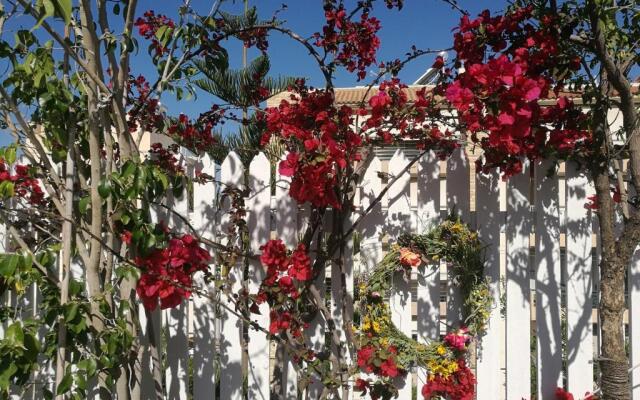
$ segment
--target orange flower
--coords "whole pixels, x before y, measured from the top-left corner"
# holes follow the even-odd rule
[[[421,264],[421,258],[419,254],[413,252],[407,248],[400,248],[400,260],[401,264],[405,266],[416,267]]]

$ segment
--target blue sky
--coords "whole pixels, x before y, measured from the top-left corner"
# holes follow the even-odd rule
[[[381,20],[382,28],[379,34],[381,41],[381,48],[378,54],[378,62],[403,58],[413,45],[420,49],[441,49],[451,47],[452,29],[458,22],[461,14],[440,0],[405,0],[404,8],[400,11],[387,9],[381,0],[373,14]],[[249,0],[249,5],[257,7],[261,17],[268,19],[285,2],[288,8],[279,14],[279,19],[284,20],[287,27],[306,38],[322,28],[324,17],[321,0]],[[284,75],[308,78],[311,85],[323,85],[322,76],[312,59],[300,44],[280,35],[274,35],[270,37],[269,53],[273,75]],[[201,112],[209,109],[215,100],[207,93],[200,93],[196,99],[177,102],[173,95],[165,95],[161,100],[173,116],[181,112],[191,116],[196,116]],[[149,81],[154,81],[157,76],[146,52],[146,44],[145,39],[139,38],[140,48],[132,63],[132,73],[145,75]],[[183,2],[179,0],[140,0],[138,8],[140,15],[149,8],[174,18],[177,13],[177,7]],[[399,76],[404,82],[411,83],[425,71],[433,62],[433,56],[425,56],[407,65]],[[474,15],[486,8],[494,11],[503,9],[507,3],[505,0],[459,0],[459,5]],[[336,86],[345,86],[366,85],[371,76],[361,82],[357,81],[354,75],[341,70],[337,75]],[[226,46],[230,52],[233,64],[239,66],[241,61],[241,43],[231,39]],[[243,6],[242,0],[226,0],[224,8],[227,12],[240,13]],[[192,5],[204,13],[210,9],[213,0],[192,0]],[[34,23],[27,17],[21,17],[10,29],[17,29],[21,24],[28,29]],[[9,134],[0,130],[0,145],[5,145],[11,141]],[[258,55],[257,51],[251,50],[248,55],[250,59]],[[355,5],[355,0],[347,0],[347,4]],[[377,71],[373,65],[370,69],[372,74]]]
[[[444,2],[437,0],[406,0],[402,10],[388,10],[380,0],[373,14],[381,20],[382,28],[379,34],[381,45],[377,58],[379,62],[403,58],[413,45],[420,49],[442,49],[450,47],[452,42],[452,29],[459,21],[460,13]],[[262,17],[269,18],[280,8],[284,1],[287,5],[287,9],[279,14],[279,18],[285,21],[285,25],[301,35],[307,37],[320,30],[324,21],[324,14],[321,0],[249,0],[250,6],[256,6]],[[301,76],[307,78],[312,85],[322,86],[324,81],[316,65],[303,46],[281,35],[273,34],[270,38],[269,54],[272,66],[271,72],[275,75]],[[185,108],[184,113],[195,114],[209,108],[212,99],[203,93],[193,104],[177,103],[168,97],[163,98],[163,103],[171,110]],[[399,76],[404,82],[411,83],[421,75],[433,62],[433,57],[425,56],[407,65]],[[493,11],[503,9],[507,3],[503,0],[480,1],[476,0],[460,0],[459,5],[474,15],[487,8]],[[337,73],[335,82],[337,87],[364,85],[374,77],[370,76],[363,81],[358,82],[354,74],[342,70]],[[241,44],[236,41],[229,41],[228,50],[238,66],[241,59]],[[230,1],[225,7],[241,11],[242,0]],[[153,0],[143,0],[140,5],[140,10],[153,7]],[[209,1],[195,0],[194,5],[202,4],[202,12],[206,11],[210,5]],[[172,2],[167,1],[162,9],[170,15]],[[250,50],[249,58],[256,57],[259,52]],[[375,66],[371,66],[370,70],[373,75],[377,70]],[[347,0],[347,4],[356,2]]]

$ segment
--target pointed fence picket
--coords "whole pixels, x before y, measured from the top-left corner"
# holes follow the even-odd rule
[[[275,209],[275,228],[276,236],[281,239],[288,248],[291,248],[297,244],[298,234],[298,221],[299,211],[296,203],[288,194],[290,182],[290,178],[282,175],[278,173],[278,178],[276,182],[275,197],[276,208]],[[295,366],[289,354],[281,347],[279,357],[284,361],[281,367],[281,371],[274,371],[282,374],[283,392],[283,400],[296,400],[298,393],[298,381]]]
[[[253,159],[250,165],[249,196],[246,202],[250,249],[251,254],[259,254],[261,245],[270,239],[271,225],[270,226],[271,176],[270,162],[264,154],[260,154]],[[252,399],[269,399],[270,395],[269,384],[269,369],[264,367],[269,364],[269,343],[265,333],[254,330],[248,330],[248,397]],[[260,284],[265,276],[265,272],[258,258],[251,258],[249,262],[249,282],[248,287],[250,293],[255,293],[259,290]],[[259,313],[252,316],[252,320],[259,326],[268,328],[269,320],[268,305],[263,303],[259,307]]]
[[[328,289],[332,300],[327,302],[348,356],[343,321],[349,326],[354,311],[344,307],[354,295],[354,281],[371,271],[402,232],[425,232],[442,219],[442,214],[454,210],[461,219],[475,227],[486,247],[486,273],[495,302],[485,335],[479,339],[474,367],[478,377],[477,400],[531,398],[532,387],[540,400],[552,398],[556,386],[565,386],[578,395],[595,389],[592,380],[599,330],[593,320],[592,294],[597,288],[599,251],[593,212],[583,207],[594,188],[588,177],[580,173],[575,164],[565,162],[565,176],[547,174],[553,162],[525,163],[521,172],[502,184],[497,173],[470,175],[471,164],[462,148],[443,164],[433,152],[427,152],[409,169],[415,153],[398,149],[390,160],[379,156],[373,157],[357,188],[353,217],[341,223],[348,227],[358,220],[353,236],[345,239],[344,264],[334,263],[317,277],[315,285],[321,295]],[[278,399],[319,398],[322,388],[318,381],[305,388],[288,354],[273,355],[272,342],[234,314],[234,305],[212,279],[205,283],[202,273],[195,276],[198,293],[176,309],[147,313],[140,308],[140,348],[137,362],[142,373],[140,382],[130,383],[143,399]],[[236,293],[245,285],[250,293],[257,292],[265,272],[258,258],[260,246],[273,237],[281,238],[290,249],[299,243],[310,208],[297,205],[288,194],[290,179],[279,175],[264,153],[255,157],[247,169],[237,154],[231,152],[219,166],[207,156],[192,161],[191,167],[215,178],[207,183],[194,183],[190,208],[188,197],[168,198],[166,208],[157,206],[152,209],[152,217],[182,231],[189,231],[177,213],[187,216],[191,226],[200,237],[225,244],[224,233],[230,222],[227,188],[247,188],[245,196],[250,257],[225,271],[212,260],[211,277],[231,278],[231,290]],[[394,290],[389,299],[393,322],[401,331],[423,343],[439,338],[443,324],[459,325],[461,300],[451,285],[442,293],[438,265],[422,265],[412,277],[394,276]],[[640,330],[640,245],[628,270],[628,312],[631,366],[640,365],[640,347],[636,339]],[[324,351],[326,322],[318,314],[305,332],[305,339],[315,351]],[[428,371],[418,370],[397,382],[401,400],[407,399],[426,382]],[[260,314],[251,314],[252,321],[265,328],[269,325],[268,306],[259,305]],[[640,367],[631,371],[633,400],[640,400]],[[52,386],[50,367],[34,376],[38,385]],[[22,308],[29,314],[37,310],[38,294],[35,290]],[[282,374],[283,392],[273,393],[272,374]],[[0,225],[0,252],[8,242],[6,229]],[[446,295],[447,320],[441,322],[442,294]],[[324,214],[326,227],[332,223],[331,209]],[[24,393],[22,398],[39,399],[36,391]],[[283,362],[278,371],[272,368],[278,356]],[[381,196],[389,181],[396,179],[385,195]],[[4,302],[18,305],[12,297]]]
[[[216,381],[218,356],[217,351],[218,336],[217,317],[215,302],[217,295],[215,283],[206,283],[202,274],[198,273],[195,279],[196,283],[206,293],[193,297],[193,325],[192,329],[193,341],[193,399],[209,399],[214,400],[216,396]],[[216,171],[215,162],[206,154],[195,166],[196,171],[209,175],[213,180],[205,183],[194,183],[193,194],[193,211],[191,215],[191,223],[198,235],[205,239],[215,240],[217,236],[217,226],[218,216],[216,204],[217,198],[217,188],[215,183]]]
[[[506,372],[506,399],[526,399],[531,398],[531,376],[530,372],[531,360],[526,356],[530,354],[531,321],[530,264],[529,250],[532,227],[532,215],[530,211],[530,172],[529,167],[526,163],[521,173],[510,178],[507,184],[506,250],[506,317],[505,330],[506,358],[505,362]]]
[[[556,388],[562,386],[562,371],[561,290],[560,230],[558,178],[548,175],[549,169],[554,167],[553,163],[546,160],[535,166],[535,176],[536,190],[534,195],[536,216],[535,227],[536,244],[535,249],[536,283],[535,281],[536,299],[537,375],[538,394],[544,399],[553,398]]]
[[[568,372],[567,370],[568,389],[573,393],[580,394],[593,391],[593,380],[584,378],[593,376],[593,354],[592,305],[593,276],[592,271],[592,224],[590,216],[591,212],[584,207],[588,196],[592,194],[593,188],[586,176],[578,171],[576,163],[566,163],[566,254],[567,344]]]
[[[499,177],[497,173],[477,175],[477,223],[479,238],[485,243],[494,244],[486,249],[486,260],[485,273],[489,282],[495,305],[499,304],[500,298],[500,245],[501,221],[500,202]],[[477,369],[477,389],[479,397],[487,397],[500,393],[502,389],[501,356],[502,352],[500,346],[503,335],[499,307],[492,308],[486,331],[478,348]]]
[[[463,147],[455,150],[447,162],[446,191],[447,199],[446,203],[447,207],[447,211],[453,213],[460,218],[462,222],[470,224],[470,180],[469,161],[466,155]],[[459,290],[453,285],[448,285],[447,302],[447,323],[454,326],[459,325],[462,318],[462,300]],[[451,275],[451,271],[448,270],[448,282],[452,282]]]
[[[422,344],[439,338],[440,326],[440,278],[439,263],[432,263],[428,265],[420,265],[417,277],[417,321],[416,327],[417,339]],[[417,210],[418,232],[426,232],[440,221],[440,164],[436,153],[430,150],[418,163],[417,187],[418,191],[417,202]],[[417,373],[418,386],[424,385],[427,381],[427,371],[423,368],[418,368]]]
[[[388,191],[388,209],[386,222],[387,226],[386,230],[390,241],[394,242],[403,233],[412,232],[411,219],[410,188],[410,175],[404,172],[410,161],[403,150],[397,150],[389,162],[389,171],[390,179],[397,179],[390,187]],[[397,271],[393,277],[393,289],[390,296],[390,308],[393,322],[400,331],[411,338],[412,332],[412,310],[411,277]],[[411,380],[411,374],[406,374],[408,376],[396,379],[400,398],[410,398],[412,389]]]
[[[236,308],[234,303],[228,298],[227,294],[221,294],[221,308],[220,313],[221,317],[220,354],[220,398],[234,400],[243,398],[242,394],[244,382],[243,375],[243,351],[241,343],[244,339],[244,325],[241,319],[233,312]],[[220,179],[223,193],[227,188],[244,188],[244,169],[239,156],[232,151],[221,165]],[[242,287],[243,275],[243,266],[239,260],[236,265],[230,266],[228,271],[222,271],[223,278],[230,287],[231,293],[238,293]],[[221,221],[220,228],[223,236],[231,224],[231,200],[227,194],[222,194],[221,199]],[[223,241],[223,245],[231,245]]]

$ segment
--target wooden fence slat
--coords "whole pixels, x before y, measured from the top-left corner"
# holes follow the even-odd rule
[[[338,333],[340,337],[340,348],[333,350],[338,357],[348,363],[351,363],[351,357],[350,350],[347,346],[347,334],[344,328],[345,324],[352,327],[353,313],[353,267],[352,263],[353,255],[352,237],[345,237],[344,254],[344,265],[334,262],[331,263],[331,313]],[[352,222],[348,219],[343,224],[347,230]],[[342,284],[342,278],[345,282],[344,288]],[[353,394],[349,389],[349,396]],[[344,400],[351,399],[349,397]]]
[[[286,246],[291,248],[297,244],[298,210],[296,202],[289,195],[289,190],[290,178],[278,174],[278,179],[276,183],[275,199],[276,207],[276,237],[282,239]],[[297,399],[297,375],[294,364],[287,353],[285,351],[281,373],[285,400],[293,400]]]
[[[360,187],[359,201],[357,210],[360,216],[372,205],[373,205],[369,213],[363,219],[356,231],[360,236],[360,241],[358,257],[358,268],[360,274],[369,274],[383,257],[382,241],[383,231],[385,220],[385,214],[382,210],[382,201],[375,202],[382,190],[382,182],[379,174],[382,170],[382,162],[376,155],[370,163],[363,177]],[[375,380],[375,375],[371,374],[361,373],[360,376],[363,379]],[[361,398],[360,393],[355,393],[355,398]]]
[[[188,365],[189,361],[188,335],[188,305],[187,301],[183,301],[180,305],[170,309],[164,310],[164,324],[167,332],[166,343],[167,360],[166,379],[167,388],[166,389],[168,398],[180,400],[187,400],[188,394],[189,377],[188,375],[189,369]],[[175,212],[185,217],[188,215],[188,203],[186,189],[181,197],[177,198],[170,196],[168,205]],[[185,225],[182,219],[178,217],[175,213],[171,213],[169,227],[175,228],[177,232],[184,232]]]
[[[562,386],[561,288],[560,229],[559,206],[559,185],[557,175],[547,176],[549,169],[554,167],[553,161],[545,160],[535,166],[535,175],[536,189],[535,196],[536,224],[536,295],[537,371],[538,396],[544,399],[553,398],[555,389]]]
[[[270,239],[271,170],[270,163],[265,154],[261,153],[253,159],[250,165],[250,179],[249,183],[250,195],[246,202],[248,213],[248,229],[250,237],[251,252],[259,255],[259,247]],[[269,369],[264,367],[269,364],[269,340],[263,332],[250,329],[248,346],[249,356],[248,397],[252,399],[270,399]],[[257,293],[265,276],[264,268],[259,259],[251,259],[249,265],[249,293]],[[260,327],[267,327],[269,323],[269,309],[268,304],[264,303],[259,306],[260,314],[252,314],[252,318]]]
[[[217,354],[216,353],[216,312],[214,300],[216,295],[215,284],[209,284],[205,288],[202,275],[198,273],[194,280],[199,287],[206,291],[208,297],[194,296],[193,302],[193,398],[198,399],[204,399],[211,400],[215,399]],[[217,228],[216,185],[213,181],[204,184],[194,183],[193,191],[194,211],[191,216],[191,223],[201,237],[211,240],[215,240]],[[217,176],[214,161],[206,154],[200,161],[196,169],[213,177]]]
[[[566,247],[567,285],[566,289],[567,307],[567,370],[568,390],[576,395],[588,392],[593,392],[593,380],[584,378],[593,376],[592,296],[593,277],[592,272],[592,232],[591,213],[583,206],[588,202],[587,198],[592,192],[590,180],[583,174],[579,172],[577,165],[571,162],[566,162]]]
[[[317,353],[323,351],[325,343],[325,337],[326,321],[321,312],[317,312],[315,317],[310,323],[309,328],[305,329],[305,336],[310,349]],[[324,386],[319,378],[314,377],[307,388],[305,395],[305,400],[311,400],[320,398]],[[326,293],[326,269],[322,269],[316,278],[314,285],[320,293]],[[315,260],[315,252],[310,252],[309,255],[312,265]],[[305,218],[310,216],[310,211],[307,207],[304,211]],[[318,234],[315,234],[314,241],[318,239]]]
[[[360,253],[362,265],[367,272],[371,271],[382,258],[382,230],[384,226],[385,218],[382,209],[382,202],[373,203],[382,191],[382,183],[379,174],[382,170],[382,165],[379,157],[374,157],[364,175],[361,187],[361,200],[360,213],[362,213],[374,204],[369,213],[364,217],[357,230],[361,236],[360,247]]]
[[[501,345],[503,336],[500,312],[500,233],[504,220],[500,210],[499,196],[500,192],[499,184],[500,178],[497,172],[486,175],[478,173],[476,183],[476,206],[477,223],[479,238],[487,245],[486,254],[485,274],[489,280],[494,303],[489,319],[486,333],[482,338],[478,349],[477,368],[477,391],[479,399],[503,399],[505,395],[500,355],[503,354],[504,349]]]
[[[244,380],[242,369],[242,349],[240,343],[243,333],[243,322],[236,316],[222,307],[220,311],[221,317],[220,364],[220,399],[242,399],[242,391]],[[221,178],[222,190],[228,187],[242,187],[244,168],[237,153],[231,152],[221,165]],[[242,265],[235,265],[229,269],[227,280],[231,285],[231,292],[236,293],[241,289],[242,275]],[[230,208],[230,200],[225,198],[221,206],[223,212],[220,226],[221,232],[225,231],[229,223],[229,217],[228,212]],[[236,306],[222,293],[220,302],[233,310]]]
[[[405,152],[400,149],[394,155],[389,162],[389,174],[393,177],[399,177],[395,183],[388,189],[388,213],[386,221],[387,231],[390,241],[394,243],[398,236],[407,232],[411,232],[410,176],[409,172],[399,175],[409,162]],[[401,332],[410,337],[412,333],[412,303],[410,287],[410,280],[401,273],[396,273],[393,277],[393,290],[390,297],[390,309],[392,313],[392,321]],[[397,380],[397,386],[399,390],[399,398],[411,398],[411,370],[403,380]]]
[[[530,293],[529,250],[529,237],[532,227],[532,217],[529,198],[530,182],[529,167],[526,162],[523,168],[523,172],[510,178],[507,184],[506,256],[506,321],[505,325],[506,349],[506,399],[529,399],[531,394],[530,387],[531,383],[530,366],[530,318],[531,314]]]
[[[439,338],[440,302],[440,278],[439,263],[420,266],[417,281],[417,340],[423,344]],[[440,166],[439,159],[434,152],[428,152],[418,163],[418,171],[417,182],[418,192],[417,215],[419,233],[425,233],[440,221]],[[420,367],[417,372],[418,390],[427,382],[427,371]]]
[[[470,181],[469,162],[464,147],[455,150],[447,162],[446,188],[447,208],[448,213],[454,212],[464,223],[470,223]],[[447,324],[457,326],[461,323],[462,317],[462,298],[458,289],[449,283],[447,297]],[[451,271],[448,271],[448,282],[451,282]]]

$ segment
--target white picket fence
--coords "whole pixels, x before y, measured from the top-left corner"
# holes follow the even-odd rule
[[[598,333],[592,295],[598,284],[595,214],[584,207],[593,189],[588,179],[567,162],[564,174],[547,177],[550,162],[526,166],[521,174],[504,183],[497,174],[473,175],[461,149],[445,162],[428,152],[409,173],[401,176],[356,231],[358,246],[349,245],[353,262],[347,263],[347,293],[342,292],[337,279],[330,279],[340,268],[330,267],[318,282],[330,284],[333,314],[339,327],[343,298],[353,295],[354,279],[359,272],[371,268],[381,259],[387,245],[403,232],[423,232],[453,210],[479,231],[480,238],[489,245],[486,266],[496,303],[477,355],[477,400],[531,399],[531,354],[534,354],[538,399],[553,399],[554,388],[564,386],[577,395],[592,391]],[[245,384],[249,399],[269,399],[273,348],[261,332],[248,331],[248,376],[243,376],[241,342],[243,327],[237,316],[215,307],[208,298],[195,297],[178,308],[154,313],[156,339],[166,356],[164,392],[165,399],[242,399]],[[458,324],[460,300],[452,287],[446,288],[446,265],[424,267],[408,282],[398,279],[390,303],[394,323],[404,332],[425,343],[446,332],[446,324]],[[298,207],[288,195],[287,178],[277,176],[275,195],[271,193],[271,166],[265,154],[254,158],[248,170],[250,195],[246,200],[252,252],[258,253],[261,245],[274,235],[290,246],[296,245],[308,211]],[[190,221],[203,237],[217,239],[228,225],[227,204],[216,206],[220,188],[210,183],[194,185],[192,211],[186,198],[173,200],[173,208],[189,215]],[[387,184],[384,172],[395,176],[412,160],[407,150],[398,149],[389,161],[374,158],[357,193],[355,217],[370,205]],[[640,249],[629,272],[628,333],[632,365],[640,365]],[[238,156],[232,152],[219,167],[206,157],[191,166],[220,179],[222,185],[243,186],[245,170]],[[298,394],[295,365],[288,361],[282,371],[286,384],[283,399],[318,398],[318,385],[313,385],[304,393]],[[143,354],[142,399],[156,399],[149,352]],[[417,385],[418,398],[427,373],[413,370],[411,377],[399,383],[400,399],[412,399],[412,386]],[[305,333],[314,348],[321,349],[324,338],[324,321],[315,321]],[[250,262],[249,290],[255,293],[265,272],[258,261]],[[632,372],[633,399],[640,400],[640,367]],[[242,283],[240,264],[229,272],[236,290]],[[268,326],[268,313],[263,305],[262,314],[253,317],[261,326]],[[531,334],[537,335],[536,351],[532,351]],[[214,286],[207,288],[213,297],[217,295]],[[563,329],[567,333],[563,347]]]

